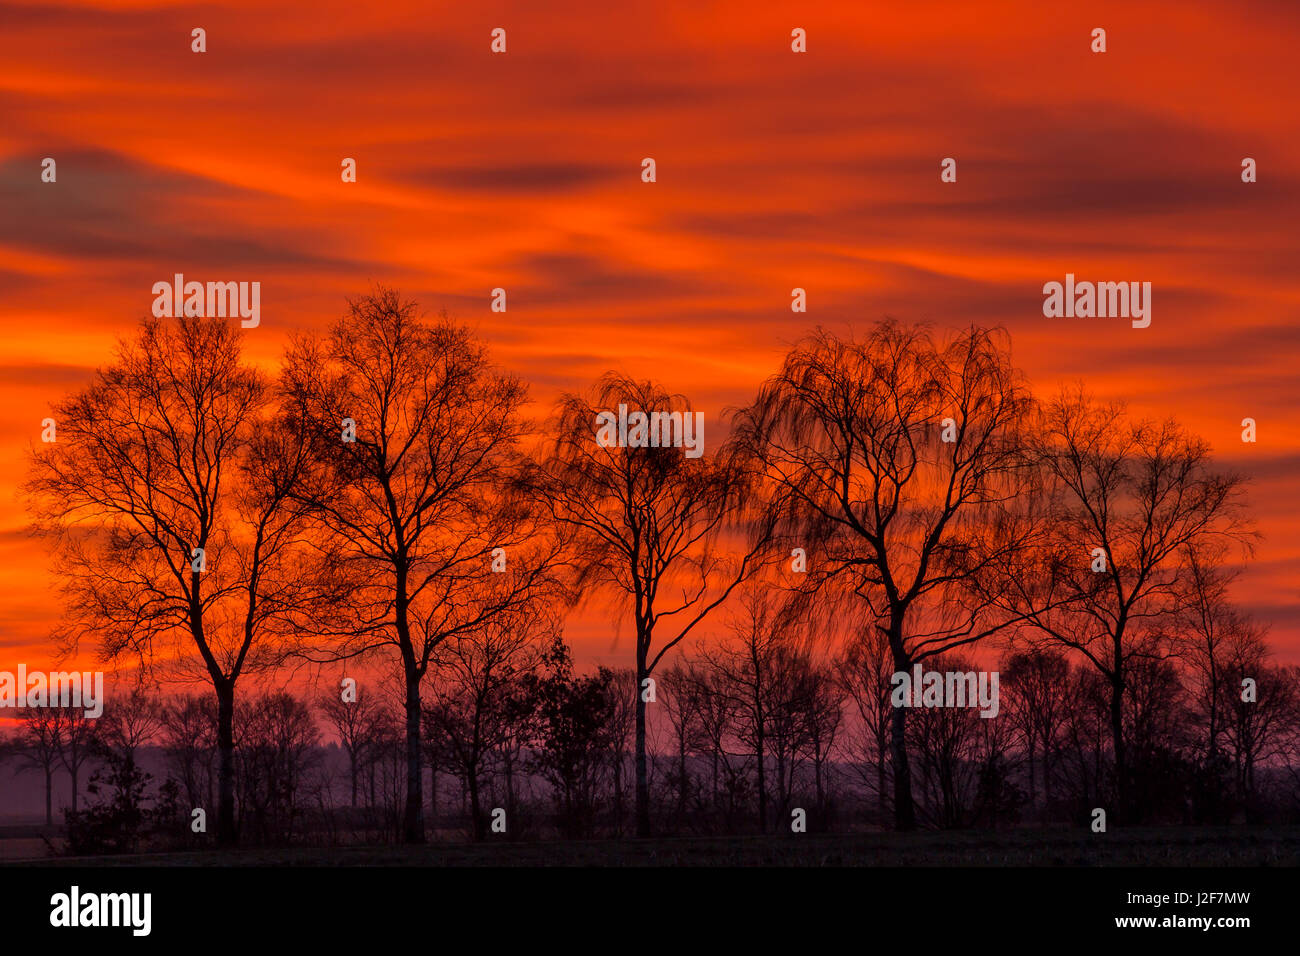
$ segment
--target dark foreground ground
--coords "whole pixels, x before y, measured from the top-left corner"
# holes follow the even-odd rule
[[[49,857],[38,852],[11,855],[5,865],[275,866],[925,866],[1300,866],[1300,827],[1122,828],[1106,834],[1069,830],[1045,830],[846,834],[801,834],[735,837],[697,837],[547,842],[434,843],[419,847],[303,847],[179,852],[96,858]]]

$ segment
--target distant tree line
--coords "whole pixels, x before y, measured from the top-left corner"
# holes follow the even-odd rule
[[[659,833],[724,834],[787,831],[797,807],[813,831],[847,832],[892,824],[890,657],[882,636],[850,641],[829,657],[763,616],[766,592],[733,621],[733,632],[668,669],[656,686],[649,774],[652,824]],[[495,812],[507,839],[612,836],[633,832],[634,698],[639,695],[631,668],[575,676],[567,646],[554,634],[519,639],[517,660],[480,656],[433,683],[423,719],[431,829],[444,839],[491,839]],[[1001,695],[999,717],[982,719],[975,708],[914,709],[908,727],[920,825],[937,828],[1087,825],[1093,808],[1109,806],[1115,769],[1108,738],[1108,695],[1103,679],[1053,648],[1010,649],[999,663]],[[1291,823],[1300,818],[1300,671],[1263,662],[1261,645],[1248,639],[1225,650],[1217,699],[1184,660],[1149,661],[1135,669],[1125,735],[1137,761],[1132,783],[1143,824]],[[135,693],[117,698],[98,722],[59,708],[29,709],[2,749],[13,768],[44,779],[47,813],[57,797],[64,808],[71,852],[208,846],[206,835],[192,832],[192,810],[215,805],[220,764],[212,703],[203,697]],[[257,694],[235,711],[235,821],[243,841],[260,844],[397,842],[403,838],[405,767],[401,695],[366,693],[347,704],[332,689],[309,698],[281,690]],[[1248,671],[1260,683],[1258,701],[1247,704],[1236,689]],[[951,654],[932,665],[943,671],[973,671],[975,663]]]

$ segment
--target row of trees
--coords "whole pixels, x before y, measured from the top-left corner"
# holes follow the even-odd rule
[[[849,627],[840,641],[826,641],[810,630],[804,597],[747,585],[725,620],[725,633],[695,642],[656,682],[650,704],[654,759],[649,764],[661,826],[770,829],[800,805],[828,826],[840,809],[853,821],[883,821],[893,814],[893,657],[886,632]],[[1293,815],[1300,804],[1300,670],[1271,664],[1259,628],[1240,615],[1210,642],[1192,625],[1161,643],[1162,653],[1135,658],[1125,685],[1123,740],[1136,758],[1129,771],[1133,805],[1128,821],[1224,822],[1241,816]],[[1095,806],[1113,810],[1119,769],[1110,739],[1111,685],[1089,662],[1019,635],[1008,640],[1000,660],[1000,704],[996,718],[980,717],[977,708],[923,708],[911,711],[905,746],[921,762],[916,803],[925,825],[951,827],[1028,820],[1065,823],[1086,821]],[[511,769],[525,766],[527,715],[536,696],[526,641],[517,659],[462,651],[456,668],[440,668],[432,693],[439,718],[429,729],[432,764],[457,776],[471,795],[490,787],[513,808],[516,787]],[[624,760],[634,729],[630,705],[647,694],[630,670],[597,673],[610,691],[593,699],[590,732],[561,734],[585,747],[598,777],[605,751],[606,802],[615,821],[622,821]],[[954,652],[930,659],[928,670],[978,672],[981,664]],[[468,805],[482,835],[481,801],[474,795]]]
[[[892,811],[890,650],[883,633],[852,640],[830,657],[785,627],[767,592],[749,593],[722,641],[705,643],[666,670],[649,705],[652,746],[648,779],[657,827],[680,832],[767,832],[787,826],[794,808],[804,809],[811,828],[841,829],[886,822]],[[625,832],[637,688],[630,668],[575,676],[567,647],[550,631],[531,629],[512,636],[508,655],[466,653],[461,667],[440,667],[423,714],[433,818],[482,841],[497,818],[513,840],[529,832],[579,836]],[[998,718],[981,718],[974,708],[919,709],[908,724],[908,747],[916,762],[916,806],[920,822],[933,827],[997,826],[1020,822],[1084,825],[1094,807],[1109,805],[1115,768],[1108,742],[1109,695],[1104,679],[1054,649],[1010,648],[999,664],[1002,691]],[[1144,822],[1222,823],[1236,819],[1288,820],[1300,813],[1300,699],[1297,669],[1268,666],[1257,641],[1239,641],[1214,664],[1228,679],[1216,690],[1199,679],[1195,645],[1178,661],[1149,659],[1135,669],[1126,706],[1125,743],[1138,758],[1132,782]],[[243,837],[257,842],[389,840],[400,837],[404,794],[403,689],[368,685],[355,699],[327,691],[310,703],[282,691],[259,694],[236,709],[236,820]],[[138,692],[122,695],[98,722],[59,708],[29,710],[0,755],[44,776],[48,822],[55,771],[69,776],[68,832],[74,852],[126,850],[155,834],[161,846],[203,843],[191,835],[192,809],[211,807],[217,793],[218,751],[212,702],[197,696],[164,698]],[[1252,703],[1230,688],[1254,674],[1262,696]],[[940,670],[975,670],[971,660],[949,655],[933,662]]]
[[[595,440],[597,414],[622,406],[680,421],[694,410],[682,395],[609,373],[587,394],[565,394],[541,427],[524,417],[525,385],[491,365],[481,343],[447,318],[428,323],[393,290],[358,298],[328,334],[293,338],[274,380],[242,360],[238,329],[219,319],[148,320],[93,383],[54,406],[58,440],[35,450],[27,490],[37,526],[52,542],[69,610],[58,637],[68,649],[90,639],[109,658],[137,660],[152,677],[199,676],[213,687],[218,758],[218,835],[235,840],[235,690],[244,676],[297,662],[384,661],[401,680],[405,751],[404,840],[425,839],[423,764],[463,716],[432,689],[465,668],[466,655],[509,655],[522,621],[556,620],[578,600],[598,600],[625,619],[636,636],[630,683],[643,691],[681,644],[739,606],[755,626],[774,614],[814,635],[850,621],[858,637],[882,640],[897,672],[996,640],[1064,650],[1107,688],[1111,803],[1121,820],[1135,817],[1135,759],[1125,734],[1138,673],[1194,633],[1211,648],[1250,623],[1227,600],[1233,549],[1250,549],[1240,476],[1215,468],[1205,443],[1172,422],[1138,422],[1076,390],[1038,403],[1013,365],[1004,334],[976,327],[944,336],[886,321],[859,339],[818,330],[794,348],[751,405],[730,412],[728,434],[698,459],[669,444],[612,448]],[[907,708],[888,712],[888,775],[895,826],[917,825]],[[649,834],[651,801],[646,694],[630,694],[636,832]],[[784,595],[776,604],[739,600],[741,590]],[[1209,739],[1224,740],[1219,709]],[[466,760],[495,746],[478,740]],[[768,786],[756,788],[765,818]]]

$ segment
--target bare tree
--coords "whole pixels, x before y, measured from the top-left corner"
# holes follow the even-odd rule
[[[162,708],[158,699],[151,695],[144,686],[138,684],[123,694],[117,694],[107,706],[101,722],[100,735],[103,744],[122,757],[129,768],[135,767],[138,750],[154,742],[163,726]]]
[[[1041,769],[1043,806],[1050,811],[1052,796],[1052,782],[1060,747],[1066,712],[1071,705],[1069,662],[1062,653],[1048,648],[1033,647],[1011,654],[1001,666],[1002,696],[1005,701],[1006,717],[1019,731],[1025,751],[1030,804],[1035,806],[1037,799],[1037,771]]]
[[[1028,563],[1011,562],[998,590],[1011,612],[1026,618],[1045,640],[1078,652],[1105,679],[1109,690],[1110,741],[1115,767],[1115,818],[1129,817],[1130,767],[1124,739],[1124,701],[1129,672],[1138,658],[1162,658],[1172,651],[1160,638],[1160,628],[1185,605],[1189,555],[1208,544],[1234,543],[1248,547],[1250,533],[1242,508],[1243,477],[1214,469],[1207,444],[1171,422],[1129,422],[1120,404],[1098,404],[1081,390],[1064,392],[1047,406],[1037,430],[1036,458],[1048,477],[1043,494],[1053,514],[1050,532]]]
[[[262,840],[288,841],[293,838],[298,820],[304,810],[301,799],[306,776],[319,762],[319,729],[309,707],[285,690],[262,694],[240,709],[237,722],[239,778],[241,797],[240,816]]]
[[[619,668],[611,670],[611,689],[613,696],[613,708],[608,726],[615,826],[615,833],[622,836],[625,819],[625,784],[629,741],[633,741],[634,747],[635,716],[639,698],[643,692],[637,680],[635,671],[630,668]]]
[[[188,695],[173,698],[162,705],[160,712],[161,727],[160,740],[169,769],[175,776],[191,809],[211,805],[215,792],[218,719],[211,697]]]
[[[60,708],[35,707],[25,709],[19,713],[20,725],[15,737],[14,746],[20,772],[33,771],[43,774],[45,793],[45,822],[47,826],[53,826],[53,775],[60,763],[63,746],[64,714]]]
[[[976,791],[981,739],[981,724],[985,722],[974,709],[964,707],[927,707],[916,710],[907,729],[917,760],[921,810],[933,825],[944,828],[969,826]],[[952,654],[934,660],[934,668],[941,671],[960,672],[972,669],[971,663]]]
[[[732,759],[733,755],[728,747],[737,715],[737,702],[726,685],[724,677],[708,664],[691,662],[687,672],[692,683],[692,692],[696,701],[699,740],[709,759],[711,786],[711,807],[716,812],[720,809],[722,792],[721,785],[726,782],[729,798],[727,813],[729,821],[735,809],[734,800],[737,779],[741,769]]]
[[[1258,793],[1257,769],[1285,756],[1288,743],[1300,727],[1300,668],[1268,665],[1259,647],[1246,646],[1229,660],[1225,690],[1225,711],[1224,736],[1232,757],[1237,796],[1250,807]],[[1254,682],[1254,694],[1247,694],[1245,682],[1249,679]]]
[[[326,337],[297,338],[285,358],[283,385],[290,413],[311,439],[319,467],[301,498],[335,543],[353,606],[332,627],[340,644],[322,659],[344,659],[383,650],[397,659],[405,688],[406,784],[402,839],[412,844],[425,841],[421,761],[421,685],[438,645],[518,611],[549,585],[556,549],[519,482],[519,445],[527,430],[521,413],[527,390],[516,377],[497,372],[469,331],[444,318],[432,325],[420,319],[417,306],[388,289],[356,299]]]
[[[1124,704],[1124,740],[1129,762],[1129,804],[1135,808],[1129,819],[1141,820],[1171,814],[1188,822],[1192,803],[1186,783],[1192,768],[1184,757],[1195,747],[1194,727],[1189,720],[1189,702],[1174,658],[1158,653],[1134,655],[1126,674]]]
[[[269,417],[262,377],[241,361],[239,332],[225,319],[180,318],[176,323],[145,320],[135,341],[121,343],[114,363],[98,371],[95,382],[54,406],[59,438],[34,452],[27,491],[38,529],[53,541],[66,596],[65,647],[75,647],[85,636],[98,640],[105,659],[136,657],[148,667],[157,655],[174,652],[177,667],[200,670],[217,698],[219,772],[218,835],[223,844],[234,842],[233,720],[236,683],[247,670],[275,660],[270,651],[291,607],[309,601],[309,576],[296,546],[301,512],[288,494],[303,466],[302,444]]]
[[[1060,771],[1065,796],[1070,802],[1076,817],[1081,815],[1085,809],[1095,807],[1113,790],[1108,777],[1112,770],[1107,765],[1106,745],[1108,736],[1109,691],[1104,677],[1092,666],[1082,665],[1071,667],[1069,690],[1070,706],[1067,710],[1062,736]]]
[[[806,675],[807,686],[806,701],[806,747],[813,764],[815,801],[818,813],[824,817],[829,807],[834,759],[845,722],[845,694],[833,668],[810,657]]]
[[[785,703],[780,694],[785,670],[794,654],[791,620],[787,613],[789,608],[772,589],[758,582],[741,594],[740,608],[729,617],[730,638],[700,650],[700,658],[719,679],[713,688],[730,698],[731,731],[754,757],[760,832],[767,832],[769,788],[767,768],[770,754],[768,744],[774,725],[789,714],[778,713]]]
[[[680,830],[685,822],[692,781],[688,766],[688,756],[702,747],[704,736],[701,725],[701,688],[699,682],[698,664],[692,663],[687,665],[675,664],[666,671],[659,687],[659,693],[670,728],[677,764],[674,774],[677,791],[677,826]]]
[[[595,812],[596,796],[609,770],[609,723],[615,708],[612,670],[600,667],[595,674],[579,677],[574,675],[569,649],[557,632],[543,652],[543,667],[524,676],[529,695],[536,703],[534,714],[534,745],[531,749],[530,765],[551,783],[560,809],[561,831],[569,837],[589,836]]]
[[[318,709],[331,729],[338,735],[340,743],[349,760],[350,804],[355,810],[357,806],[358,787],[361,771],[366,763],[368,752],[376,735],[376,725],[380,718],[381,706],[373,695],[362,688],[358,681],[355,699],[345,699],[341,691],[327,691],[320,698]]]
[[[635,671],[637,686],[644,688],[665,655],[685,639],[755,569],[770,537],[770,526],[759,521],[749,525],[739,554],[729,555],[718,546],[723,531],[753,515],[745,506],[753,503],[747,465],[736,446],[727,442],[711,454],[693,458],[664,435],[676,429],[677,445],[682,445],[683,425],[695,414],[688,401],[649,382],[638,382],[611,373],[603,376],[590,397],[569,394],[561,398],[553,427],[554,447],[541,466],[541,482],[556,520],[576,531],[580,586],[585,596],[598,589],[611,592],[629,605],[635,630]],[[622,406],[661,424],[653,447],[634,447],[596,440],[600,416]],[[650,834],[649,791],[646,743],[646,701],[637,694],[635,730],[637,834]]]
[[[788,641],[772,648],[767,685],[768,702],[765,708],[767,723],[766,737],[773,760],[777,819],[785,819],[791,807],[797,779],[811,749],[812,715],[814,711],[816,686],[811,658],[807,650]]]
[[[77,812],[82,769],[98,759],[101,734],[98,719],[85,716],[84,710],[74,707],[59,708],[62,712],[62,730],[58,737],[60,745],[60,761],[70,776],[70,808],[73,813]]]
[[[1241,689],[1229,686],[1230,670],[1235,665],[1257,670],[1263,658],[1266,629],[1229,601],[1229,589],[1237,574],[1223,565],[1224,549],[1218,542],[1185,548],[1182,585],[1185,595],[1182,606],[1170,623],[1168,639],[1186,666],[1189,689],[1197,715],[1204,723],[1204,738],[1198,746],[1206,764],[1213,768],[1219,761],[1230,698]]]
[[[1269,738],[1267,747],[1257,747],[1250,749],[1239,747],[1238,767],[1250,794],[1254,795],[1253,770],[1264,753],[1271,752],[1276,755],[1281,771],[1280,778],[1281,786],[1287,789],[1286,803],[1294,808],[1300,797],[1300,700],[1300,667],[1292,665],[1268,668],[1264,671],[1262,683],[1266,691],[1273,688],[1276,699],[1271,702],[1276,713],[1254,718]],[[1259,739],[1259,733],[1241,733],[1248,728],[1242,725],[1238,738]],[[1236,710],[1233,715],[1244,725],[1248,717]],[[1239,694],[1234,696],[1234,708],[1246,704]],[[1253,761],[1247,765],[1247,757]]]
[[[891,705],[891,679],[894,669],[887,631],[869,624],[858,628],[845,644],[835,665],[836,676],[843,692],[852,703],[857,722],[847,734],[863,784],[876,795],[877,812],[881,821],[887,819],[890,797],[890,731],[894,709]]]
[[[862,597],[888,637],[895,670],[904,671],[926,659],[976,642],[1016,623],[984,585],[1033,539],[1031,472],[1026,466],[1024,429],[1031,401],[1001,333],[973,328],[938,343],[926,330],[884,321],[860,341],[817,330],[791,350],[782,367],[738,419],[739,437],[761,463],[784,508],[784,529],[809,554],[808,587],[814,590],[831,582]],[[891,731],[895,826],[905,830],[915,826],[905,730],[906,708],[895,708]]]
[[[499,618],[474,631],[461,633],[443,643],[432,658],[436,681],[424,714],[429,738],[441,742],[442,765],[464,780],[470,795],[473,840],[479,841],[486,837],[488,820],[481,802],[482,780],[500,749],[509,744],[522,713],[517,701],[522,691],[520,676],[536,668],[539,659],[538,632],[530,627],[536,615],[522,614]]]

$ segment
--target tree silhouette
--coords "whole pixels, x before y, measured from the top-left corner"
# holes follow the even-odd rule
[[[854,765],[867,788],[876,795],[876,810],[881,822],[887,818],[890,796],[890,729],[893,717],[890,679],[894,671],[888,636],[884,630],[868,624],[850,632],[834,665],[836,678],[857,719],[847,734],[853,755],[858,758]]]
[[[738,447],[729,442],[703,457],[686,457],[683,448],[602,446],[596,439],[597,415],[623,405],[637,412],[685,417],[694,414],[689,402],[649,382],[639,382],[610,373],[602,377],[591,396],[567,395],[560,400],[552,429],[554,447],[541,464],[539,481],[556,522],[573,529],[579,589],[586,595],[598,588],[629,604],[635,632],[635,673],[637,688],[643,688],[664,656],[681,642],[757,568],[771,535],[771,523],[753,519],[750,473]],[[637,694],[635,721],[636,800],[637,835],[648,836],[650,828],[646,738],[646,699]],[[728,555],[718,545],[724,531],[750,518],[738,555]]]
[[[1010,562],[998,589],[1002,603],[1016,616],[1026,618],[1044,640],[1077,652],[1105,679],[1108,688],[1110,741],[1114,762],[1116,819],[1131,815],[1131,770],[1124,733],[1124,703],[1130,672],[1138,660],[1166,657],[1172,651],[1161,639],[1160,629],[1189,602],[1186,584],[1189,556],[1208,544],[1236,543],[1248,548],[1251,533],[1242,508],[1243,477],[1213,468],[1207,444],[1170,420],[1160,423],[1128,421],[1121,405],[1097,403],[1081,390],[1065,391],[1045,407],[1037,432],[1035,458],[1046,477],[1043,493],[1052,517],[1048,534],[1025,562]]]
[[[64,728],[63,712],[58,708],[38,708],[25,708],[19,714],[20,724],[13,741],[14,753],[20,772],[39,772],[43,776],[45,799],[45,826],[53,826],[53,775],[59,763],[63,745],[62,737]]]
[[[679,663],[669,668],[660,684],[659,693],[670,726],[676,764],[673,776],[677,788],[676,821],[679,830],[685,826],[692,781],[688,763],[688,756],[707,746],[700,722],[702,684],[698,680],[698,665],[683,665]]]
[[[216,776],[217,734],[218,720],[214,703],[210,697],[178,696],[164,702],[160,708],[161,729],[160,740],[168,769],[175,777],[189,807],[198,808],[210,805],[215,793],[214,784]]]
[[[562,833],[571,837],[589,836],[593,821],[596,795],[608,767],[609,723],[615,708],[612,672],[602,667],[594,675],[574,676],[569,648],[557,633],[543,652],[542,669],[525,676],[527,693],[536,704],[531,765],[552,784],[560,809]]]
[[[780,720],[786,682],[798,653],[790,607],[768,588],[757,582],[754,587],[740,593],[740,608],[729,617],[730,638],[700,650],[700,659],[718,678],[711,688],[728,696],[732,732],[754,757],[760,832],[768,830],[768,799],[770,790],[767,768],[770,752],[768,742]]]
[[[305,464],[300,436],[272,421],[262,376],[241,362],[240,335],[228,321],[184,317],[174,321],[144,320],[135,341],[122,341],[114,362],[97,372],[94,382],[53,406],[59,439],[34,452],[26,489],[38,529],[52,541],[66,599],[66,617],[60,635],[68,649],[87,638],[96,640],[105,659],[133,657],[148,665],[158,657],[174,655],[177,667],[200,670],[217,698],[219,769],[218,840],[234,843],[233,722],[236,683],[245,672],[274,662],[274,646],[294,606],[322,606],[297,545],[302,513],[289,493]]]
[[[298,494],[339,554],[339,579],[348,585],[350,606],[317,627],[339,639],[334,650],[316,659],[345,659],[383,649],[397,658],[405,690],[406,780],[403,839],[411,844],[425,841],[421,762],[421,686],[436,648],[446,640],[475,631],[519,610],[553,584],[550,572],[558,550],[520,482],[520,443],[527,431],[521,413],[527,390],[516,377],[497,372],[469,331],[444,319],[430,325],[419,317],[418,307],[390,289],[356,299],[326,337],[298,337],[286,355],[282,379],[288,412],[310,440],[318,468]],[[504,573],[492,568],[504,559]]]
[[[340,744],[347,755],[349,764],[350,806],[357,808],[358,786],[362,769],[366,763],[377,736],[376,727],[383,719],[381,706],[370,691],[358,687],[356,700],[345,701],[341,693],[331,690],[322,695],[318,708],[330,728],[338,735]]]
[[[454,773],[466,783],[470,798],[473,840],[482,840],[486,836],[488,820],[481,802],[482,785],[490,763],[499,750],[508,745],[526,711],[519,701],[524,692],[520,677],[537,667],[538,653],[533,632],[529,629],[533,616],[522,614],[497,619],[476,630],[458,634],[444,642],[435,653],[433,664],[436,678],[430,702],[426,705],[425,722],[429,738],[440,743],[441,767]]]
[[[1019,731],[1026,759],[1029,803],[1035,806],[1037,771],[1041,770],[1043,805],[1050,810],[1052,795],[1052,782],[1058,759],[1066,712],[1071,707],[1069,662],[1060,650],[1035,646],[1011,654],[1003,661],[1001,669],[1001,693],[1008,719]]]
[[[1025,426],[1031,400],[1000,333],[972,328],[940,344],[926,330],[884,321],[862,339],[842,339],[820,329],[798,344],[738,420],[739,441],[759,460],[782,505],[784,531],[809,554],[808,589],[833,586],[858,594],[887,635],[895,669],[903,672],[925,659],[976,642],[1015,624],[982,585],[1033,540],[1035,524],[1026,509],[1032,475],[1024,458]],[[891,733],[895,826],[905,830],[915,826],[906,735],[906,708],[894,708]]]

